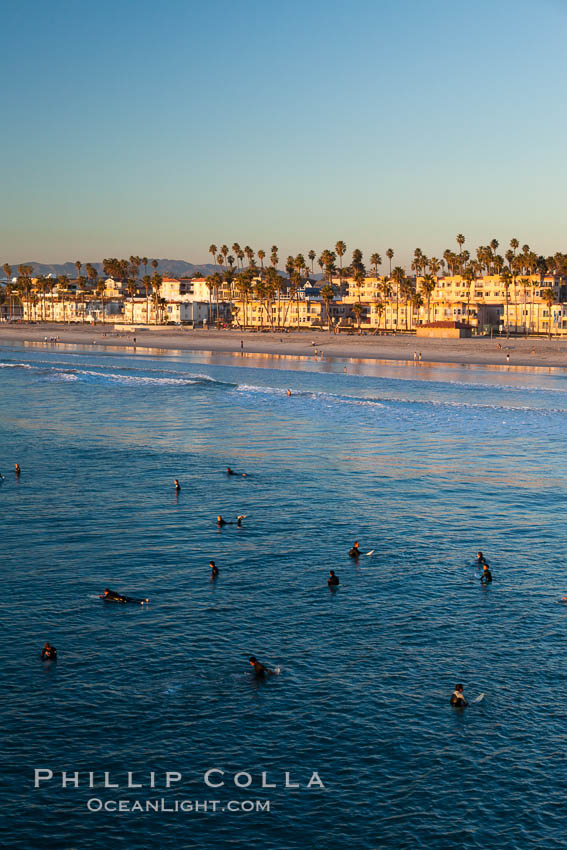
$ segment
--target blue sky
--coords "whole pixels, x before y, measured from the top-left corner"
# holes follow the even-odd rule
[[[542,254],[567,250],[565,205],[566,175],[567,4],[562,0],[373,0],[288,2],[145,0],[78,2],[74,0],[23,0],[3,7],[3,67],[0,183],[3,191],[0,262],[94,260],[107,256],[143,255],[206,262],[209,243],[250,245],[255,249],[279,245],[280,256],[333,246],[339,238],[366,253],[394,248],[397,262],[407,263],[415,247],[439,257],[462,231],[470,248],[496,237],[503,246],[514,236]]]

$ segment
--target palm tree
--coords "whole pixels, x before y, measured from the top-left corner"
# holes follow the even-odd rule
[[[500,275],[500,281],[504,287],[505,291],[506,311],[506,338],[509,339],[509,289],[511,282],[511,277],[510,273],[508,269],[503,269]]]
[[[7,262],[3,266],[3,270],[6,277],[6,295],[12,296],[13,289],[10,284],[11,284],[12,268]],[[8,294],[8,289],[11,291]],[[9,298],[7,303],[10,303]]]
[[[408,331],[408,307],[410,303],[412,297],[414,293],[413,287],[410,281],[406,277],[401,284],[401,294],[402,298],[405,308],[405,330]]]
[[[81,311],[83,324],[85,321],[85,292],[87,284],[87,277],[79,276],[77,281],[81,299],[82,310]],[[45,301],[45,295],[44,298]]]
[[[228,292],[229,306],[229,312],[230,322],[232,322],[233,308],[233,288],[235,277],[235,273],[231,267],[224,272],[224,275],[221,276],[224,282],[226,288]]]
[[[28,305],[28,321],[30,316],[30,312],[31,300],[30,296],[31,292],[33,268],[31,265],[21,264],[18,267],[18,278],[17,280],[20,297],[22,302],[27,301]]]
[[[411,326],[414,327],[414,315],[415,311],[419,311],[419,310],[423,305],[423,298],[419,292],[414,292],[411,296],[412,313]]]
[[[209,291],[209,302],[208,323],[210,326],[212,319],[212,296],[215,286],[215,280],[214,275],[208,275],[205,280],[206,285]]]
[[[341,286],[343,273],[342,266],[342,257],[344,256],[347,247],[345,241],[337,241],[335,248],[336,255],[339,257],[339,286]]]
[[[395,282],[396,286],[396,333],[399,329],[399,302],[400,288],[402,283],[406,278],[406,274],[404,268],[397,266],[399,267],[395,267],[391,275],[391,279]]]
[[[208,253],[212,255],[213,265],[217,264],[216,263],[216,258],[218,249],[216,245],[213,243],[209,246]]]
[[[382,264],[382,259],[379,253],[374,252],[370,258],[370,263],[374,270],[375,276],[378,280],[378,266]]]
[[[163,280],[162,276],[156,272],[155,272],[152,278],[152,284],[154,305],[155,315],[155,324],[158,325],[158,317],[159,307],[161,306],[162,300],[160,297],[160,291]]]
[[[384,330],[387,330],[386,323],[387,316],[386,311],[386,303],[387,305],[391,296],[391,280],[392,279],[388,278],[383,280],[380,287],[384,300]]]
[[[331,284],[327,284],[322,287],[321,292],[321,297],[322,297],[326,307],[328,327],[329,334],[331,331],[331,316],[330,305],[334,298],[335,293],[333,288]]]
[[[57,280],[58,287],[62,299],[63,307],[63,322],[66,322],[66,308],[67,294],[69,282],[67,275],[58,275]]]
[[[430,323],[430,304],[431,296],[434,291],[437,282],[435,277],[429,273],[422,278],[421,285],[422,290],[425,294],[426,299],[427,303],[427,322]]]
[[[136,283],[134,279],[128,279],[127,289],[128,293],[131,299],[131,323],[134,324],[134,297],[137,288]]]
[[[273,313],[272,306],[273,300],[278,284],[279,276],[275,268],[269,267],[266,271],[265,278],[263,282],[264,286],[264,292],[266,303],[265,307],[269,323],[273,331]]]
[[[314,262],[316,258],[316,253],[312,248],[308,253],[308,257],[311,263],[312,267],[312,276],[314,273]]]
[[[353,278],[357,289],[358,301],[360,304],[361,300],[361,287],[365,279],[365,275],[362,269],[357,268],[354,272]]]
[[[475,267],[470,262],[465,268],[463,272],[463,279],[467,281],[467,297],[466,320],[469,324],[470,308],[471,288],[474,284],[476,277]]]
[[[329,249],[325,249],[322,253],[320,258],[321,266],[325,268],[325,271],[328,276],[328,283],[332,286],[333,273],[336,269],[335,264],[336,256],[335,252],[330,251]]]
[[[257,253],[260,261],[261,267],[262,274],[264,269],[263,265],[263,261],[266,255],[266,253],[264,250],[260,249]]]
[[[374,306],[375,310],[378,315],[378,318],[377,329],[379,329],[380,323],[380,318],[383,313],[385,313],[385,307],[383,303],[381,302],[376,302]]]
[[[528,334],[528,329],[527,308],[526,304],[527,300],[527,292],[531,284],[530,278],[522,277],[519,282],[522,287],[523,291],[524,315],[524,330],[526,337]],[[530,327],[531,325],[531,311],[532,303],[530,300]]]
[[[147,274],[147,269],[148,259],[147,257],[143,257],[142,259],[141,257],[141,264],[144,265],[144,276],[148,275]]]
[[[357,323],[357,328],[360,335],[361,329],[361,315],[364,309],[362,304],[358,302],[353,305],[352,309],[355,315]]]
[[[102,311],[102,321],[104,324],[105,318],[105,303],[104,298],[106,285],[104,280],[100,279],[97,284],[96,291],[99,296],[101,300]]]
[[[243,311],[244,320],[243,324],[245,329],[247,325],[247,308],[249,297],[253,290],[253,272],[249,269],[239,275],[236,284],[238,290],[244,303],[244,313]]]
[[[459,263],[460,270],[462,271],[462,247],[465,242],[465,236],[459,233],[456,237],[456,240],[459,247],[460,262]]]
[[[496,254],[496,251],[499,245],[499,243],[497,239],[493,238],[490,243],[490,248],[491,248],[494,255]]]
[[[543,300],[547,305],[548,309],[548,326],[549,338],[551,341],[552,335],[552,312],[551,308],[555,301],[555,291],[551,288],[545,288],[542,293],[541,296]]]
[[[149,297],[151,288],[151,280],[150,276],[146,274],[142,280],[142,284],[144,285],[146,297],[146,324],[149,324],[149,307],[150,301]]]
[[[77,260],[74,264],[77,271],[77,278],[81,277],[80,276],[82,266],[82,262]]]
[[[219,292],[222,287],[223,283],[223,278],[220,272],[215,272],[213,276],[214,280],[214,290],[216,306],[216,320],[217,328],[220,328],[220,322],[219,299]],[[230,256],[228,259],[230,260]]]
[[[394,256],[394,252],[392,248],[388,248],[386,252],[386,255],[389,260],[389,272],[390,278],[392,275],[392,260]]]

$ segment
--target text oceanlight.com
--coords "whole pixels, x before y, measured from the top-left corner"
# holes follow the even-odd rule
[[[179,800],[151,799],[139,800],[117,799],[103,800],[99,798],[90,798],[85,805],[89,812],[122,813],[142,813],[146,812],[169,813],[181,812],[188,814],[227,812],[270,812],[271,800],[230,800],[224,802],[220,800],[191,800],[183,799]]]

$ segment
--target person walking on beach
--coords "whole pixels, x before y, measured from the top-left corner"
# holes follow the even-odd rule
[[[244,343],[242,339],[241,338],[240,344],[241,352],[243,351]]]

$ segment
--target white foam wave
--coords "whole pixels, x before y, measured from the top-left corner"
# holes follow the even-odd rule
[[[292,397],[306,398],[327,403],[375,407],[383,407],[399,404],[423,407],[424,406],[458,408],[476,410],[496,410],[510,412],[530,412],[551,414],[560,413],[566,413],[567,409],[557,408],[543,408],[527,405],[501,404],[441,399],[401,397],[393,395],[382,395],[378,398],[370,398],[347,396],[323,392],[311,392],[297,391],[292,393]],[[238,392],[253,394],[284,397],[288,394],[286,389],[245,384],[241,384],[237,388]]]
[[[208,375],[199,373],[185,375],[181,373],[169,372],[158,377],[146,375],[131,375],[92,369],[79,369],[72,365],[46,366],[43,361],[39,364],[19,363],[0,363],[0,368],[20,368],[42,373],[50,380],[68,381],[79,381],[108,382],[129,385],[160,385],[165,386],[202,385],[235,386],[214,379]],[[158,370],[147,370],[157,372]]]

